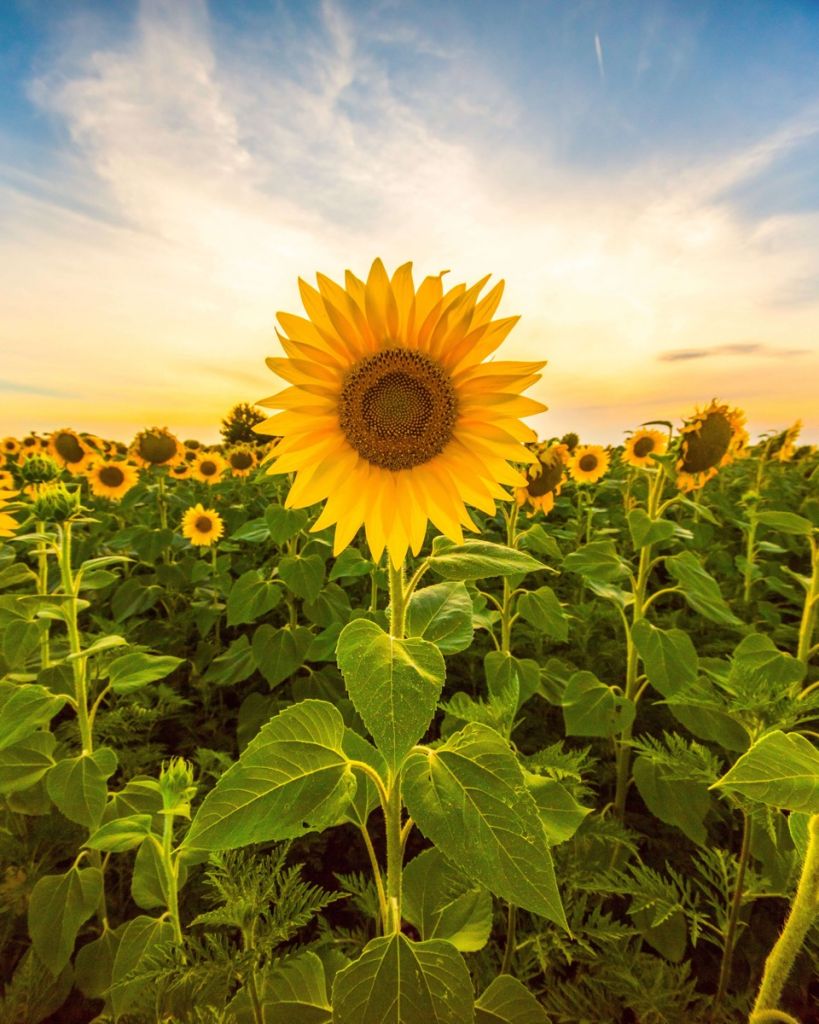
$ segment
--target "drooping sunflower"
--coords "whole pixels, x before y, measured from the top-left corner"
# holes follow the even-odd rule
[[[257,464],[257,457],[255,452],[248,446],[243,446],[232,449],[228,454],[227,460],[231,474],[238,477],[247,477]]]
[[[519,507],[528,503],[532,510],[528,513],[530,517],[540,510],[546,515],[553,509],[555,497],[559,495],[566,480],[566,467],[569,457],[569,452],[566,443],[541,443],[533,447],[537,461],[526,468],[526,486],[517,488],[515,492],[516,503]]]
[[[92,452],[76,432],[68,428],[64,428],[53,432],[50,436],[48,448],[49,452],[62,468],[66,469],[74,475],[84,474],[87,469]],[[32,436],[23,440],[23,451],[30,449],[32,455],[40,453],[39,439]],[[32,445],[26,445],[27,441],[32,441]]]
[[[139,432],[134,439],[129,449],[129,454],[142,466],[167,466],[175,464],[184,458],[184,450],[178,439],[166,428],[152,427]]]
[[[17,491],[0,489],[0,537],[12,537],[18,526],[17,521],[8,513],[4,511],[5,506],[17,495]]]
[[[14,476],[10,471],[4,469],[0,469],[0,491],[9,491],[13,489],[15,485]]]
[[[742,453],[748,442],[748,434],[744,428],[745,416],[741,410],[733,409],[713,399],[704,410],[697,410],[692,418],[686,421],[680,432],[681,436],[678,459],[676,464],[678,488],[686,492],[700,489],[715,476],[720,468],[726,466]]]
[[[169,472],[169,477],[177,479],[186,479],[191,477],[192,473],[191,464],[187,461],[183,461],[170,467]]]
[[[569,461],[569,472],[573,480],[578,483],[596,483],[604,476],[610,465],[610,454],[600,445],[583,445],[576,448]]]
[[[139,482],[139,471],[135,466],[124,461],[98,460],[94,461],[86,474],[93,494],[99,497],[104,497],[114,500],[119,500]]]
[[[210,546],[220,538],[224,532],[223,520],[214,509],[205,509],[201,503],[198,503],[185,511],[182,521],[182,534],[196,546]]]
[[[801,420],[797,420],[792,426],[771,438],[766,447],[767,456],[770,460],[785,462],[791,460],[796,449],[796,443],[803,425]]]
[[[16,455],[20,450],[20,442],[14,437],[9,436],[4,438],[0,442],[0,450],[5,455]]]
[[[228,463],[218,452],[202,452],[192,465],[192,474],[194,478],[210,484],[217,483],[228,468]]]
[[[656,465],[653,455],[664,455],[668,446],[668,440],[667,435],[657,430],[643,429],[638,429],[626,440],[623,453],[621,458],[624,463],[639,468],[651,467]]]
[[[282,411],[254,427],[259,434],[278,436],[269,473],[297,472],[285,504],[299,509],[327,499],[313,531],[335,525],[334,552],[341,552],[363,524],[372,556],[378,559],[386,546],[394,566],[400,566],[409,547],[418,554],[430,520],[447,537],[461,542],[464,528],[475,529],[466,509],[468,503],[491,515],[497,499],[510,497],[501,485],[524,486],[525,480],[509,463],[535,460],[524,444],[536,435],[518,419],[544,410],[544,405],[519,394],[538,379],[543,362],[483,362],[498,348],[519,317],[491,320],[502,295],[503,281],[478,299],[488,277],[469,288],[462,284],[444,291],[443,274],[426,278],[416,290],[410,262],[398,268],[390,279],[380,259],[373,261],[366,283],[347,271],[344,288],[319,273],[317,290],[300,280],[300,291],[308,318],[279,312],[280,340],[287,357],[267,359],[268,367],[292,386],[258,404]]]

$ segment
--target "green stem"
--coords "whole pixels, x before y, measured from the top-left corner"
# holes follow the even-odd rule
[[[168,524],[167,515],[166,489],[164,472],[161,468],[155,471],[158,473],[157,502],[161,529],[167,529]]]
[[[500,971],[501,974],[512,974],[511,967],[516,945],[517,915],[517,908],[514,904],[510,903],[507,909],[507,928],[506,941],[503,958]]]
[[[65,616],[70,652],[74,656],[71,661],[74,684],[74,695],[76,704],[81,745],[83,754],[91,754],[94,750],[89,718],[87,686],[87,659],[81,656],[81,639],[78,621],[78,596],[71,566],[72,550],[71,521],[65,523],[61,530],[59,550],[59,564],[63,592],[69,598],[65,603]]]
[[[743,586],[743,601],[746,606],[750,604],[751,596],[751,591],[753,584],[753,575],[756,547],[755,543],[756,539],[756,534],[758,525],[756,516],[752,511],[746,543],[746,551]]]
[[[402,909],[402,887],[403,853],[401,816],[402,808],[401,785],[400,774],[392,782],[388,795],[387,812],[385,817],[386,831],[387,875],[386,899],[387,905],[387,926],[384,931],[388,934],[397,934],[401,931]]]
[[[172,847],[173,837],[173,814],[167,812],[164,816],[163,827],[162,859],[166,877],[168,894],[167,903],[176,942],[181,945],[183,939],[178,904],[178,888],[177,865],[174,860]]]
[[[39,541],[37,547],[38,578],[37,593],[39,597],[47,597],[49,592],[48,579],[48,545],[43,541]],[[50,665],[50,622],[47,618],[43,623],[40,637],[41,669],[47,669]],[[38,520],[37,527],[37,533],[44,534],[46,530],[46,524]]]
[[[397,639],[403,639],[405,635],[405,628],[407,596],[404,581],[404,566],[394,567],[388,554],[389,593],[390,607],[390,635]]]
[[[817,612],[819,608],[819,544],[814,538],[810,537],[812,575],[807,591],[800,624],[797,653],[797,658],[807,663],[810,659]]]
[[[788,918],[780,935],[767,959],[761,983],[751,1016],[751,1021],[763,1011],[771,1011],[776,1009],[786,982],[808,931],[816,919],[819,894],[819,814],[813,814],[808,822],[808,844],[801,875]]]
[[[712,1009],[712,1022],[716,1019],[717,1013],[726,994],[730,978],[736,933],[744,890],[744,880],[750,853],[751,823],[749,815],[743,809],[743,831],[735,885],[730,907],[728,923],[726,931],[717,992]]]
[[[379,904],[380,918],[382,931],[386,933],[389,926],[387,898],[384,887],[382,873],[369,832],[365,824],[358,824],[368,854],[375,881]]]

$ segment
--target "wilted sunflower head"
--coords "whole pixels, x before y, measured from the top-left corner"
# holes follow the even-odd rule
[[[540,510],[546,515],[553,509],[555,497],[559,495],[566,480],[566,466],[570,457],[566,443],[543,443],[532,446],[537,461],[526,467],[526,486],[515,490],[515,499],[518,506],[531,505],[530,517]]]
[[[748,435],[744,428],[745,416],[739,409],[731,409],[726,405],[717,403],[715,399],[703,410],[698,410],[692,418],[685,423],[682,429],[677,464],[677,485],[681,490],[688,491],[699,489],[715,476],[720,468],[727,465],[742,452],[748,441]]]
[[[395,567],[401,564],[409,547],[420,552],[429,520],[449,538],[461,542],[464,528],[475,529],[465,507],[468,503],[491,515],[497,499],[510,497],[502,485],[523,486],[525,480],[508,463],[534,460],[522,443],[536,438],[519,418],[544,410],[544,406],[519,394],[537,380],[544,362],[484,362],[499,346],[519,318],[492,320],[502,295],[503,281],[479,298],[488,279],[444,290],[443,273],[414,285],[411,263],[402,265],[389,277],[380,259],[375,259],[365,283],[348,270],[343,287],[319,273],[317,290],[300,280],[299,284],[307,318],[279,312],[281,343],[287,357],[268,359],[269,368],[292,386],[258,404],[282,411],[254,428],[262,435],[277,436],[269,473],[297,472],[286,502],[289,507],[305,507],[327,500],[313,530],[335,525],[334,553],[346,547],[363,524],[371,552],[377,560],[386,546]]]
[[[609,469],[610,459],[609,453],[602,447],[598,445],[584,445],[576,448],[569,461],[569,472],[575,482],[580,483],[597,483]]]
[[[92,493],[96,496],[119,500],[138,483],[139,476],[137,468],[133,465],[123,461],[106,460],[95,460],[87,474]]]
[[[142,431],[137,434],[132,443],[129,452],[139,463],[145,466],[166,466],[174,464],[184,457],[183,449],[177,438],[166,428],[153,427]]]
[[[182,533],[195,546],[209,546],[216,542],[224,533],[224,524],[218,513],[212,509],[205,509],[201,503],[198,503],[185,511],[182,521]]]
[[[232,475],[240,477],[247,477],[250,473],[257,463],[257,457],[255,452],[250,448],[245,446],[234,449],[228,453],[227,460]]]
[[[0,450],[5,455],[16,455],[20,450],[20,442],[14,437],[9,436],[4,438],[0,442]]]
[[[643,468],[657,465],[654,456],[664,455],[667,450],[668,444],[668,436],[660,431],[642,428],[637,430],[626,440],[622,457],[622,461],[634,467]]]
[[[192,475],[199,480],[211,484],[219,481],[227,468],[227,462],[218,452],[201,452],[193,464]]]
[[[579,443],[579,435],[575,432],[568,432],[560,439],[560,443],[565,446],[569,454],[573,454]]]
[[[91,451],[75,431],[66,428],[52,432],[49,439],[49,451],[53,458],[64,468],[74,475],[78,475],[84,473],[87,467]],[[30,446],[34,452],[39,449],[39,440],[32,437],[34,443]]]

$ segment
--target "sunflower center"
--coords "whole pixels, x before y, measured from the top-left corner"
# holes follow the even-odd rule
[[[634,444],[633,449],[634,455],[639,458],[643,458],[650,454],[655,449],[655,439],[649,436],[640,437]]]
[[[598,462],[597,456],[593,454],[585,454],[580,459],[578,463],[579,469],[584,472],[590,472],[597,468]]]
[[[206,460],[201,462],[199,468],[202,475],[209,476],[214,475],[217,471],[217,467],[214,461]]]
[[[176,441],[166,433],[147,433],[140,436],[138,451],[140,456],[147,462],[158,465],[168,462],[176,453]]]
[[[208,516],[201,516],[196,519],[195,526],[196,530],[202,533],[209,533],[213,528],[213,522]]]
[[[243,470],[249,468],[253,463],[253,456],[247,452],[239,452],[232,454],[230,459],[232,468]]]
[[[686,435],[684,443],[684,455],[681,470],[687,473],[703,472],[718,465],[728,450],[732,435],[731,425],[722,413],[715,412],[708,415],[699,429]]]
[[[441,453],[451,438],[457,417],[457,396],[449,376],[437,363],[420,352],[396,347],[384,350],[362,360],[347,374],[342,388],[339,407],[340,426],[351,446],[367,461],[382,468],[397,471],[426,463]]]
[[[55,438],[54,442],[56,451],[65,462],[74,464],[82,461],[84,454],[84,450],[75,436],[67,433],[60,433]]]
[[[119,486],[123,483],[125,478],[122,469],[116,466],[105,466],[99,471],[98,478],[103,485],[114,488]]]
[[[540,473],[528,482],[527,487],[528,492],[531,497],[540,497],[552,491],[561,482],[563,475],[563,465],[561,461],[557,460],[553,463],[540,462]]]

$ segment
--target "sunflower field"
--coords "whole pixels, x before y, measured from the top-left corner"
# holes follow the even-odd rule
[[[655,1024],[819,1021],[819,459],[794,426],[751,440],[741,411],[707,395],[699,409],[669,410],[669,421],[626,425],[624,444],[606,449],[574,435],[541,439],[522,421],[545,408],[525,394],[544,368],[496,354],[518,318],[496,318],[504,285],[445,285],[442,274],[415,284],[410,263],[389,274],[377,259],[365,280],[300,282],[305,315],[279,313],[281,355],[267,361],[285,386],[223,446],[181,440],[163,426],[143,429],[128,446],[69,428],[0,442],[0,1022],[217,1024]]]

